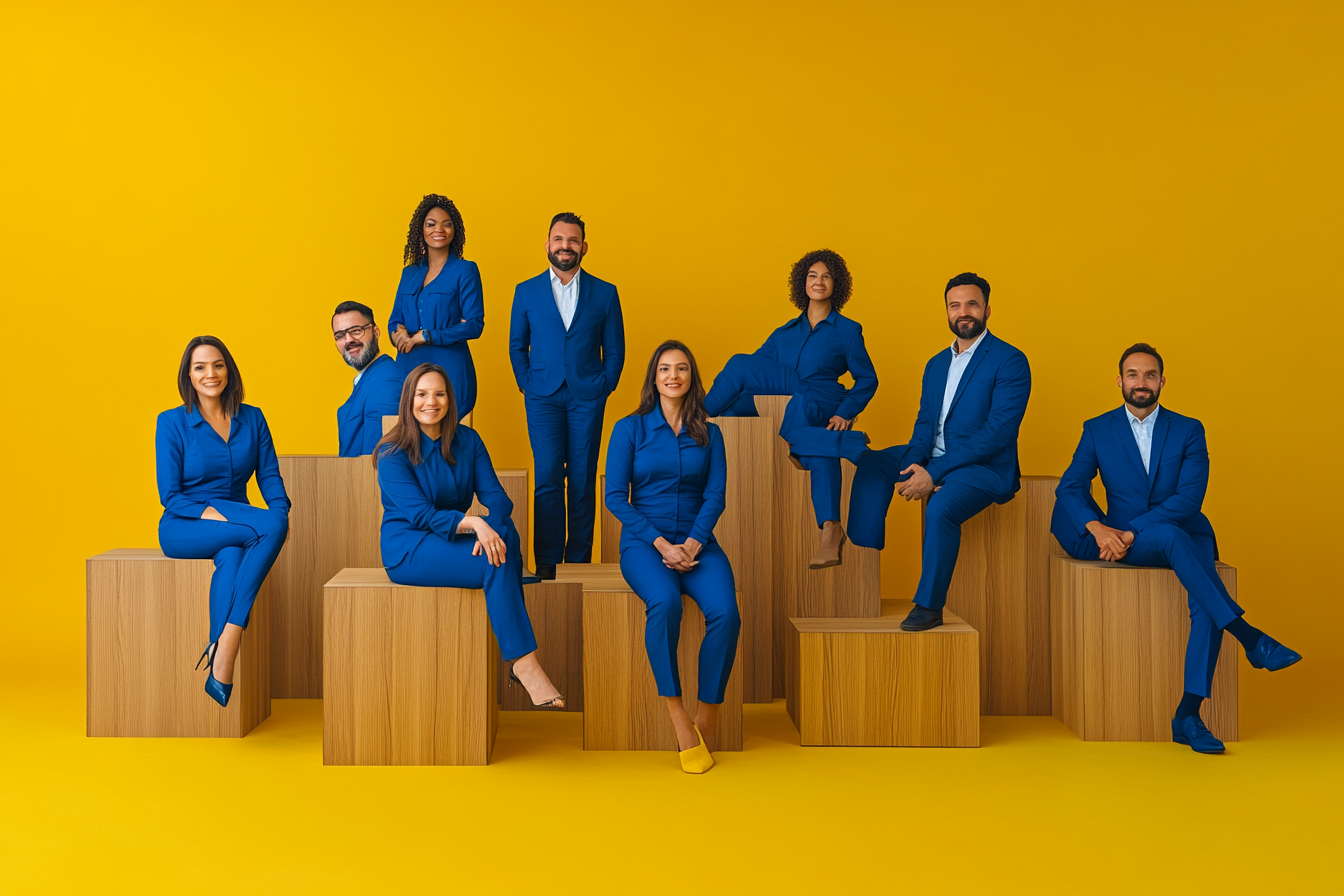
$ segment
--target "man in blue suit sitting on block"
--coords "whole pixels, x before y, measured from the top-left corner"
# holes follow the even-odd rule
[[[1222,753],[1225,746],[1206,729],[1199,715],[1200,705],[1210,694],[1224,629],[1240,641],[1252,666],[1276,671],[1299,661],[1301,656],[1243,621],[1243,611],[1232,598],[1216,572],[1217,548],[1213,528],[1201,508],[1208,484],[1209,460],[1204,428],[1198,420],[1174,412],[1157,404],[1165,382],[1163,360],[1154,347],[1139,342],[1122,353],[1117,381],[1125,401],[1121,407],[1085,422],[1081,440],[1056,492],[1051,531],[1067,553],[1076,559],[1116,561],[1134,565],[1173,569],[1188,594],[1191,624],[1186,654],[1183,695],[1172,722],[1173,741],[1203,753]],[[1091,495],[1091,483],[1098,472],[1106,490],[1107,509],[1104,513]]]
[[[336,346],[345,362],[357,371],[350,396],[337,412],[340,457],[355,457],[372,454],[375,446],[382,436],[382,417],[397,415],[402,387],[402,375],[392,356],[380,353],[379,334],[371,308],[358,302],[348,301],[339,304],[333,313],[332,326]]]
[[[512,305],[509,350],[516,381],[525,398],[525,409],[535,468],[533,539],[537,576],[554,580],[557,563],[591,563],[596,504],[595,495],[596,472],[606,399],[618,384],[625,354],[623,322],[617,288],[579,267],[588,249],[584,221],[568,211],[554,216],[545,246],[550,265],[545,273],[517,285]]]

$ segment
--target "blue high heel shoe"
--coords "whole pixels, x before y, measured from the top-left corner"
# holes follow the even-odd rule
[[[205,692],[222,707],[227,707],[233,688],[233,683],[225,684],[215,679],[212,672],[214,655],[212,648],[217,649],[217,641],[208,646],[196,665],[196,669],[200,668],[201,662],[206,661],[207,678],[204,687]]]

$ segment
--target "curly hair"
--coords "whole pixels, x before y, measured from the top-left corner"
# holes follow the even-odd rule
[[[833,289],[830,299],[833,310],[840,311],[850,298],[852,293],[852,279],[844,259],[837,253],[827,248],[809,252],[793,265],[789,275],[790,295],[791,302],[800,310],[804,311],[808,308],[809,300],[806,290],[808,270],[818,262],[824,262],[833,277]]]
[[[416,264],[427,254],[427,246],[424,239],[423,229],[426,216],[434,207],[442,208],[447,212],[452,222],[454,234],[448,248],[450,256],[462,257],[465,243],[465,229],[462,217],[452,200],[438,194],[429,194],[424,196],[414,211],[410,223],[404,253],[404,266]]]

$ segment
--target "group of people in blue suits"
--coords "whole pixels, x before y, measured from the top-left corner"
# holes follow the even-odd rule
[[[646,649],[678,738],[682,769],[698,774],[713,766],[718,712],[733,664],[740,625],[733,571],[712,533],[725,505],[727,471],[722,438],[712,416],[756,416],[756,395],[791,395],[780,429],[796,466],[809,472],[819,546],[809,568],[838,566],[847,542],[881,550],[891,500],[927,500],[921,575],[903,630],[922,631],[940,625],[965,523],[992,503],[1007,503],[1020,488],[1016,442],[1031,390],[1027,356],[989,331],[990,284],[974,273],[958,274],[945,285],[944,306],[953,342],[926,363],[913,433],[907,444],[877,449],[855,424],[879,387],[860,324],[841,313],[854,288],[844,259],[829,249],[806,253],[791,269],[789,297],[799,314],[774,330],[755,353],[733,355],[706,393],[692,350],[676,340],[659,344],[648,361],[637,411],[616,423],[608,444],[605,504],[622,524],[620,570],[647,608]],[[337,413],[341,456],[372,456],[384,504],[381,550],[388,577],[399,584],[484,589],[492,627],[514,675],[539,707],[562,708],[565,700],[545,674],[523,599],[524,583],[555,578],[557,564],[591,562],[597,465],[605,406],[625,366],[624,327],[617,288],[581,267],[588,248],[585,223],[571,212],[554,215],[546,239],[547,270],[515,289],[510,321],[509,358],[525,404],[535,467],[533,570],[527,570],[511,510],[480,435],[461,421],[477,400],[470,342],[484,331],[484,303],[479,269],[463,257],[465,230],[460,212],[448,198],[431,193],[411,215],[402,274],[387,327],[397,355],[382,354],[374,312],[359,302],[342,302],[331,317],[336,347],[356,373],[352,395]],[[1173,740],[1201,752],[1223,751],[1198,714],[1209,693],[1224,630],[1237,637],[1254,667],[1281,670],[1302,657],[1247,623],[1216,573],[1217,540],[1201,508],[1210,470],[1203,426],[1160,405],[1165,363],[1155,348],[1140,342],[1124,350],[1118,368],[1123,405],[1084,424],[1081,442],[1058,488],[1051,530],[1071,557],[1173,568],[1189,595],[1191,620],[1183,696],[1172,717]],[[167,556],[215,559],[205,690],[222,705],[228,702],[237,647],[257,592],[286,538],[289,504],[264,416],[243,401],[242,377],[223,342],[205,335],[189,342],[178,373],[182,405],[160,414],[156,438],[162,547]],[[693,719],[683,709],[676,655],[683,593],[698,602],[707,623],[699,658],[699,710]],[[856,464],[847,522],[840,519],[840,459]],[[255,474],[267,508],[249,506],[245,484]],[[1097,474],[1107,488],[1104,512],[1089,492]],[[468,514],[474,497],[490,510],[487,517]],[[397,418],[384,436],[382,418]]]

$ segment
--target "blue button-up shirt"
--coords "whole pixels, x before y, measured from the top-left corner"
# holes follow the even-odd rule
[[[156,474],[160,499],[167,515],[196,520],[215,500],[248,504],[247,483],[255,473],[259,489],[269,509],[289,512],[290,504],[278,466],[278,461],[266,420],[259,408],[243,404],[230,422],[230,437],[226,443],[196,409],[190,413],[181,405],[158,415],[156,430]]]
[[[848,420],[853,420],[867,405],[877,390],[878,380],[873,363],[867,352],[860,324],[834,310],[813,328],[805,312],[774,331],[755,354],[796,370],[805,394],[822,409]],[[839,382],[839,378],[847,372],[854,377],[854,386],[847,391]]]
[[[677,545],[690,537],[704,545],[713,540],[713,530],[725,506],[726,480],[726,456],[721,432],[715,423],[707,423],[709,444],[700,447],[684,428],[675,436],[658,407],[648,414],[627,416],[615,423],[607,452],[605,505],[622,524],[620,550],[639,544],[652,544],[660,536]]]
[[[1150,413],[1142,420],[1136,417],[1129,409],[1128,405],[1125,405],[1125,411],[1137,444],[1138,449],[1146,472],[1150,472],[1150,459],[1153,435],[1160,410],[1160,406],[1155,405]]]

